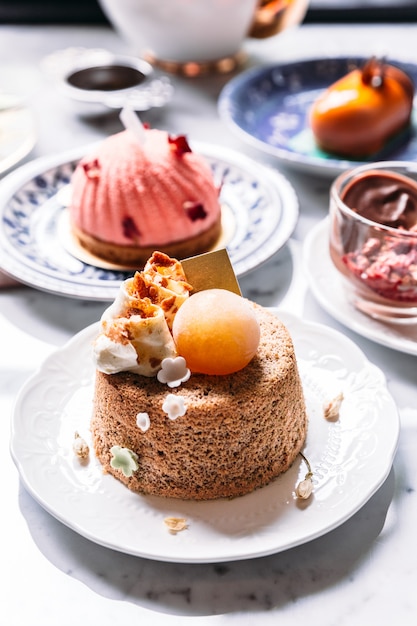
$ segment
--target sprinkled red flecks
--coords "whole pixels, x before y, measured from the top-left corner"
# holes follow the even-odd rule
[[[97,158],[93,160],[94,161],[83,163],[82,166],[84,171],[87,177],[87,178],[91,179],[95,178],[99,178],[100,174],[100,164],[98,159]]]
[[[168,142],[172,151],[179,157],[188,152],[192,152],[192,151],[188,143],[187,139],[184,135],[180,135],[176,137],[168,136]]]
[[[184,210],[188,218],[193,222],[199,220],[203,220],[207,217],[207,213],[202,203],[189,201],[184,203]]]
[[[382,241],[376,238],[371,239],[359,250],[344,255],[343,260],[347,267],[356,277],[381,296],[388,299],[403,302],[417,302],[417,238],[411,237],[409,242],[399,241],[394,238],[387,237]]]
[[[129,239],[134,240],[140,235],[140,232],[137,227],[134,221],[131,217],[127,216],[122,221],[123,233],[125,237]]]

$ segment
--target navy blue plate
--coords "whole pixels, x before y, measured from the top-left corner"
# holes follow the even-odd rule
[[[238,136],[250,145],[268,154],[276,157],[290,166],[309,172],[330,176],[334,176],[360,162],[344,159],[339,159],[318,149],[308,123],[308,113],[312,104],[321,92],[334,82],[357,67],[361,67],[367,59],[363,57],[344,57],[342,58],[323,58],[276,65],[271,65],[254,68],[242,73],[226,84],[219,97],[218,106],[220,116]],[[413,121],[411,132],[407,137],[390,145],[381,153],[372,156],[372,161],[389,159],[394,160],[417,160],[417,123],[416,114]],[[387,58],[387,62],[404,69],[417,86],[417,65],[412,63],[401,63]]]

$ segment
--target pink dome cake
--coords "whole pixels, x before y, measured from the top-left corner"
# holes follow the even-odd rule
[[[203,156],[191,151],[185,136],[173,137],[160,130],[144,129],[142,142],[129,129],[105,139],[93,153],[83,158],[75,169],[72,179],[72,201],[70,207],[71,228],[81,247],[95,256],[118,265],[142,267],[155,249],[181,259],[208,251],[218,241],[221,231],[221,208],[219,202],[219,188],[215,185],[211,171]]]

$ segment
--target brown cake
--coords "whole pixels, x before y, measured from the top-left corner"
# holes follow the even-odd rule
[[[131,370],[108,373],[97,371],[91,427],[95,451],[105,470],[136,492],[183,499],[203,500],[244,495],[268,483],[291,466],[304,444],[307,426],[306,409],[292,341],[287,329],[272,312],[233,294],[250,312],[260,329],[260,337],[255,356],[242,369],[226,375],[210,375],[193,372],[182,378],[182,384],[167,386],[164,379],[151,375],[139,375]],[[105,317],[104,330],[113,339],[120,329],[120,318]],[[131,468],[123,469],[126,459]],[[184,308],[195,296],[191,295]],[[213,338],[213,352],[217,349]]]

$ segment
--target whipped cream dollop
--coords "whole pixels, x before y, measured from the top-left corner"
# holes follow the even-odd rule
[[[124,281],[114,302],[104,312],[101,319],[101,331],[93,344],[93,357],[97,370],[107,374],[112,374],[123,371],[130,371],[147,377],[156,376],[164,359],[177,357],[177,350],[170,330],[176,312],[188,297],[191,287],[187,282],[181,263],[160,252],[155,252],[148,261],[143,271]]]

